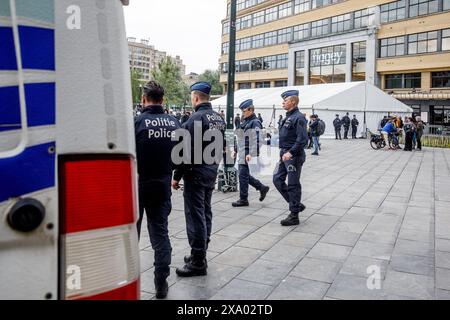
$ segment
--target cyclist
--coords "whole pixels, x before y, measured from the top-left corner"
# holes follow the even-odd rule
[[[396,139],[395,134],[397,133],[397,129],[395,125],[394,124],[394,120],[392,119],[390,119],[387,123],[382,129],[382,132],[381,132],[385,140],[387,146],[389,146],[389,137],[392,137],[392,139]],[[393,150],[395,148],[389,147],[389,149]]]

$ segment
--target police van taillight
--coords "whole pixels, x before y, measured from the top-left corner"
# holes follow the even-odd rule
[[[136,222],[136,184],[134,161],[131,157],[114,155],[100,156],[75,156],[61,157],[59,161],[60,225],[60,277],[61,281],[60,292],[60,298],[70,300],[86,299],[115,300],[128,300],[139,299],[140,294],[139,281],[139,255]]]

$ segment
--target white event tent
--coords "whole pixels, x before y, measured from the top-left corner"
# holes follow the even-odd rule
[[[274,88],[254,89],[239,90],[235,92],[235,114],[243,114],[238,108],[240,103],[248,99],[254,99],[255,113],[261,113],[264,121],[263,125],[267,127],[272,126],[276,128],[279,115],[286,116],[282,106],[281,94],[288,90],[300,90],[300,111],[308,116],[315,113],[327,124],[325,136],[334,136],[333,121],[338,113],[341,118],[348,112],[351,119],[355,114],[359,121],[358,136],[365,132],[365,127],[373,132],[377,132],[381,119],[386,115],[411,116],[413,111],[411,108],[374,86],[366,82],[350,82],[348,83],[311,85],[305,86],[294,86]],[[217,111],[226,110],[227,96],[212,101],[213,108]]]

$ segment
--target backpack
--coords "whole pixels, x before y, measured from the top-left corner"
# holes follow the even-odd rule
[[[320,119],[317,121],[319,121],[318,125],[317,130],[318,135],[321,136],[325,133],[326,127],[326,125],[324,121]]]

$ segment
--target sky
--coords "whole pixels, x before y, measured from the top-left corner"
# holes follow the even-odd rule
[[[155,45],[156,50],[165,51],[171,56],[179,55],[186,66],[186,73],[194,72],[199,74],[208,69],[217,69],[221,51],[221,36],[222,32],[221,21],[226,16],[226,0],[130,0],[130,5],[125,8],[125,17],[127,32],[127,37],[134,37],[138,39],[149,39],[151,45]]]

